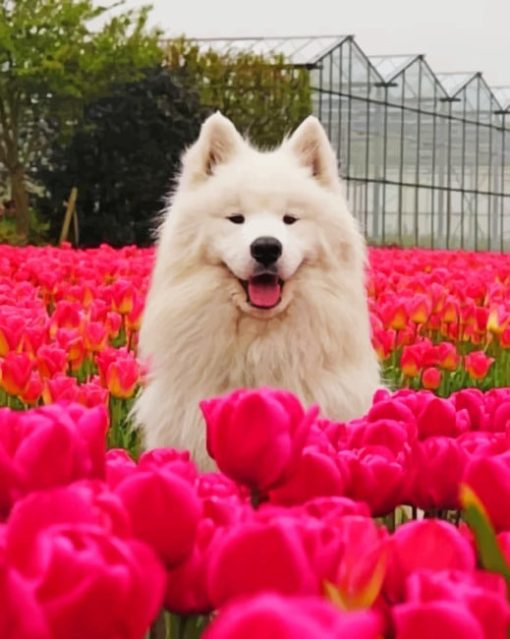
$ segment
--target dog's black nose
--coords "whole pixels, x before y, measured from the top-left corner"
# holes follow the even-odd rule
[[[250,248],[252,257],[258,262],[264,266],[269,266],[278,260],[282,253],[282,245],[280,241],[273,237],[260,237],[253,241]]]

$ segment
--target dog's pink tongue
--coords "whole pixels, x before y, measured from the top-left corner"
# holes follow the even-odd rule
[[[279,302],[281,294],[281,287],[278,281],[276,279],[272,282],[258,282],[255,280],[250,280],[248,283],[248,290],[249,298],[252,304],[258,307],[265,308],[270,308],[274,306]]]

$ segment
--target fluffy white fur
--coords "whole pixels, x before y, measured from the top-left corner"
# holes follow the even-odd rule
[[[341,421],[361,415],[369,406],[374,391],[379,384],[379,370],[370,340],[369,318],[364,285],[365,244],[349,211],[338,175],[335,155],[318,120],[309,116],[278,149],[263,153],[248,145],[230,121],[217,112],[204,123],[198,141],[184,154],[182,174],[160,230],[156,261],[140,334],[140,354],[150,365],[149,381],[135,408],[137,419],[144,429],[146,447],[172,446],[189,449],[202,469],[211,465],[205,449],[205,427],[198,406],[199,400],[241,387],[273,386],[287,389],[297,394],[305,404],[319,403],[324,416]],[[283,253],[277,264],[284,283],[281,302],[272,310],[253,309],[239,280],[248,280],[256,265],[250,254],[250,243],[259,236],[274,236],[282,243]],[[245,217],[245,224],[233,224],[227,217],[238,213]],[[289,226],[282,220],[287,213],[299,219]]]

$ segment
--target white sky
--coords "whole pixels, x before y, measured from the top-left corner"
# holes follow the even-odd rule
[[[159,25],[167,35],[210,36],[218,37],[231,36],[341,35],[354,34],[360,47],[369,55],[425,53],[434,71],[482,71],[487,81],[493,85],[510,85],[510,0],[248,0],[152,0],[153,9],[151,23]],[[127,6],[134,7],[144,4],[143,0],[127,0]]]

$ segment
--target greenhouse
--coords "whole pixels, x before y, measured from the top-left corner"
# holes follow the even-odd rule
[[[281,54],[290,65],[308,70],[314,111],[323,124],[337,153],[341,173],[345,181],[351,207],[370,243],[452,248],[503,250],[510,248],[510,87],[490,87],[480,72],[441,73],[430,67],[424,55],[366,56],[352,36],[261,38],[198,40],[200,47],[230,52],[245,51],[265,55]]]

